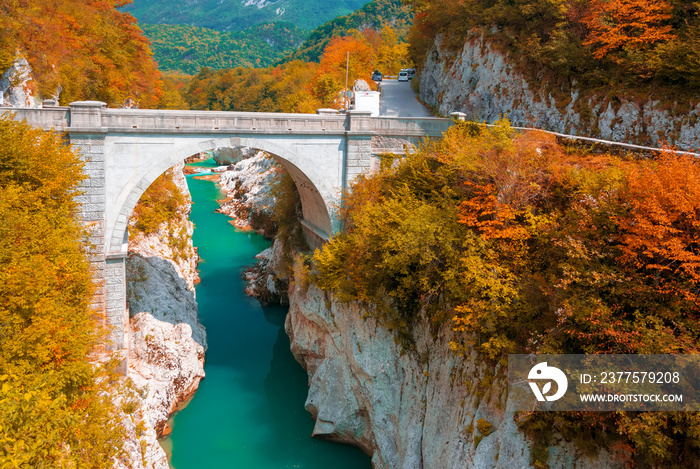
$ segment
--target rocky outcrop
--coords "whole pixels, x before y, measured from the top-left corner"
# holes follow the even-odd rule
[[[5,71],[0,78],[0,106],[27,108],[41,107],[41,100],[35,96],[36,91],[32,75],[32,70],[25,58],[19,57],[13,63],[8,70]],[[57,103],[57,96],[55,98]]]
[[[217,148],[212,151],[212,156],[215,162],[220,165],[234,165],[240,162],[244,159],[251,158],[257,154],[257,150],[246,147],[237,147],[225,147]]]
[[[169,416],[194,393],[204,375],[203,366],[206,343],[205,330],[198,320],[194,289],[194,284],[198,279],[196,269],[197,255],[191,241],[193,226],[188,219],[189,203],[180,218],[165,224],[154,234],[133,236],[129,244],[129,258],[127,262],[127,290],[130,314],[128,376],[134,389],[140,390],[135,396],[127,392],[118,398],[132,411],[122,419],[126,424],[128,433],[125,448],[130,463],[136,468],[168,468],[167,455],[156,439],[168,431],[166,423]],[[174,180],[183,193],[189,194],[181,166],[173,168]],[[173,234],[182,239],[172,240]]]
[[[392,332],[356,305],[339,303],[326,293],[313,286],[306,289],[297,283],[290,291],[290,309],[285,325],[294,355],[308,372],[310,388],[305,407],[316,419],[314,436],[357,445],[371,455],[374,469],[393,468],[459,469],[530,468],[530,443],[518,429],[510,410],[505,387],[497,378],[493,383],[485,379],[485,367],[474,357],[460,357],[450,349],[449,342],[454,338],[448,326],[436,332],[427,319],[414,329],[415,349],[403,346]],[[622,468],[622,464],[603,449],[594,457],[585,456],[571,444],[562,442],[549,449],[549,468],[583,469]]]
[[[436,108],[444,115],[454,111],[465,112],[468,120],[493,122],[501,116],[507,116],[515,126],[533,127],[570,134],[602,138],[615,141],[659,146],[666,142],[687,150],[700,148],[700,105],[690,106],[686,103],[664,103],[653,98],[644,100],[630,96],[597,96],[583,97],[577,88],[555,91],[546,82],[534,85],[518,72],[514,60],[497,49],[481,36],[468,41],[457,55],[444,49],[439,38],[428,56],[420,75],[420,97],[427,104]]]
[[[220,179],[220,186],[227,194],[227,198],[221,205],[220,211],[232,217],[232,223],[237,227],[243,229],[254,229],[269,236],[274,232],[274,224],[272,220],[275,196],[273,190],[281,175],[280,168],[274,160],[263,152],[257,152],[255,156],[243,159],[221,174]]]
[[[257,263],[244,272],[244,278],[248,282],[245,290],[248,295],[255,297],[264,305],[270,305],[274,304],[287,305],[289,304],[287,293],[288,292],[289,282],[285,275],[282,266],[282,259],[284,255],[282,251],[282,243],[275,240],[271,247],[256,255]]]

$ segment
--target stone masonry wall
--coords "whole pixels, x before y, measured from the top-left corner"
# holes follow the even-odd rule
[[[90,231],[90,258],[96,289],[91,306],[96,310],[105,313],[105,325],[110,329],[108,350],[121,350],[125,348],[124,332],[127,319],[126,313],[124,276],[125,268],[123,258],[113,258],[107,259],[105,251],[105,207],[106,203],[105,184],[105,160],[104,151],[105,135],[80,134],[71,136],[71,143],[85,161],[84,170],[87,176],[80,186],[81,195],[76,198],[81,205],[80,216]]]
[[[348,138],[347,147],[346,166],[347,170],[346,175],[346,184],[350,183],[359,175],[370,171],[370,158],[372,149],[370,136],[363,136],[358,137]]]

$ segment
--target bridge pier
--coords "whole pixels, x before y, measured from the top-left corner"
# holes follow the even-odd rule
[[[123,255],[109,255],[106,251],[106,223],[105,216],[107,199],[105,174],[106,170],[105,141],[106,133],[83,133],[80,128],[101,128],[100,109],[96,109],[93,103],[72,103],[71,108],[71,119],[76,128],[69,131],[70,143],[79,154],[85,163],[84,168],[87,178],[81,184],[80,189],[83,195],[79,196],[81,202],[79,215],[89,232],[89,255],[95,290],[91,307],[103,315],[103,324],[108,332],[108,342],[105,347],[107,351],[119,354],[122,371],[126,373],[127,361],[125,330],[128,320],[128,310],[126,306],[125,259]]]
[[[369,172],[371,167],[372,145],[371,112],[367,111],[349,110],[346,115],[346,143],[344,163],[345,167],[343,181],[343,187],[347,189],[355,178],[361,174]]]

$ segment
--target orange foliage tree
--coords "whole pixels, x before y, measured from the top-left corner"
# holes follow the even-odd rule
[[[619,49],[641,49],[651,44],[672,39],[675,35],[672,27],[668,22],[671,18],[672,5],[663,0],[592,0],[587,14],[583,16],[583,21],[590,30],[584,45],[590,45],[594,47],[593,57],[600,59]]]
[[[317,86],[317,95],[325,105],[331,105],[336,93],[345,85],[346,63],[348,63],[348,86],[351,86],[358,79],[369,81],[371,72],[373,50],[368,41],[361,37],[334,37],[326,47],[320,61],[318,77],[315,82]],[[318,90],[324,91],[319,96]]]
[[[0,3],[0,30],[4,31],[0,42],[0,68],[4,71],[18,54],[27,58],[37,82],[40,96],[49,97],[59,93],[62,105],[77,99],[95,99],[104,101],[111,105],[137,104],[144,107],[151,107],[157,104],[161,94],[160,74],[152,57],[148,41],[144,36],[131,15],[119,12],[116,8],[129,2],[122,0],[77,0],[65,1],[10,0]]]
[[[658,160],[630,167],[627,200],[629,215],[619,221],[622,230],[622,259],[640,270],[656,290],[700,305],[700,167],[691,156],[676,156],[668,153],[661,156]]]

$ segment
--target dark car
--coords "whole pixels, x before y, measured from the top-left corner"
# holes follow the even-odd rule
[[[373,81],[378,82],[382,81],[382,75],[379,71],[375,70],[372,75],[371,78]]]

